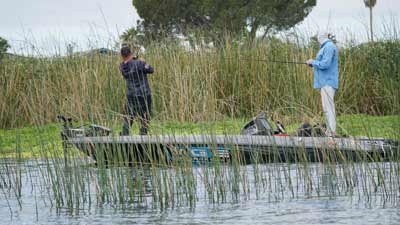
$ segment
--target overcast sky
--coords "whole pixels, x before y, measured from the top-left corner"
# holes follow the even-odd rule
[[[21,52],[33,45],[37,48],[52,52],[65,48],[66,43],[75,43],[81,49],[86,49],[92,47],[110,47],[122,32],[135,24],[138,16],[132,5],[130,0],[8,0],[2,0],[0,11],[0,36],[7,39],[12,46],[12,52]],[[339,40],[347,39],[349,35],[361,41],[365,40],[369,11],[364,5],[363,0],[317,0],[317,5],[306,19],[297,28],[310,34],[319,31],[329,30],[335,32]],[[374,9],[375,27],[378,35],[382,35],[383,24],[394,24],[390,21],[395,19],[399,26],[400,14],[400,0],[377,0],[377,4]]]

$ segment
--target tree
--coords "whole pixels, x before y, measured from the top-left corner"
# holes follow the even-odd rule
[[[0,60],[7,51],[9,47],[10,49],[10,46],[7,41],[7,40],[1,37],[0,38]]]
[[[316,4],[316,0],[252,0],[248,6],[248,10],[247,19],[249,21],[248,25],[251,29],[250,34],[251,39],[254,40],[256,36],[256,32],[261,29],[263,30],[262,40],[264,39],[268,33],[272,30],[279,31],[288,29],[294,26],[303,20],[310,13],[312,9]]]
[[[125,31],[120,37],[122,41],[124,44],[128,44],[132,47],[136,49],[136,48],[140,48],[141,45],[145,45],[145,41],[144,34],[141,33],[136,29],[132,27]]]
[[[256,37],[257,31],[263,30],[262,39],[272,30],[278,31],[290,28],[303,20],[310,12],[316,3],[316,0],[218,0],[145,0],[133,0],[132,2],[142,20],[137,26],[137,30],[143,33],[146,38],[155,39],[180,35],[187,36],[192,34],[194,30],[201,30],[204,37],[208,36],[217,37],[226,34],[233,36],[248,35],[253,41]]]
[[[142,20],[137,22],[137,29],[138,33],[143,33],[148,38],[153,39],[157,39],[178,34],[186,33],[186,30],[192,27],[203,26],[206,20],[205,16],[201,14],[201,5],[202,1],[194,0],[145,0],[147,1],[139,0],[133,0],[132,2]]]
[[[370,36],[371,34],[370,38],[371,42],[375,41],[373,39],[373,17],[372,10],[373,8],[376,4],[376,0],[364,0],[364,2],[365,6],[369,8],[370,12]]]

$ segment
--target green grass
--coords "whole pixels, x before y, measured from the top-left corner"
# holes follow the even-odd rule
[[[396,139],[400,139],[400,115],[386,116],[377,116],[363,115],[359,115],[346,115],[338,117],[338,132],[341,134],[347,134],[355,136],[383,137]]]
[[[213,134],[239,134],[240,130],[247,120],[242,118],[243,119],[226,119],[215,121],[190,122],[175,122],[171,121],[165,122],[156,122],[152,124],[151,129],[151,134]],[[136,123],[132,130],[134,132],[136,132],[140,129]]]
[[[32,157],[39,156],[43,146],[55,145],[55,147],[46,149],[54,150],[56,155],[62,154],[61,140],[60,137],[61,124],[50,124],[42,126],[35,126],[13,129],[0,129],[0,157],[8,157],[13,156],[18,152],[22,152],[22,157]],[[358,136],[381,137],[396,139],[400,139],[400,116],[373,116],[358,114],[360,115],[344,115],[338,117],[338,133],[344,135]],[[152,121],[151,128],[151,134],[155,135],[166,134],[239,134],[242,127],[249,119],[244,118],[238,119],[233,119],[228,118],[215,121],[189,122],[159,121]],[[301,123],[293,123],[286,126],[288,133],[295,133]],[[113,135],[117,135],[121,129],[120,121],[115,121],[113,127]],[[131,129],[131,134],[138,134],[139,126],[136,122]]]
[[[32,126],[20,128],[12,129],[4,129],[0,130],[0,156],[9,156],[16,153],[20,151],[25,153],[24,155],[29,152],[29,155],[32,156],[37,154],[43,145],[47,145],[56,143],[58,144],[60,137],[60,124],[49,124],[44,126]]]

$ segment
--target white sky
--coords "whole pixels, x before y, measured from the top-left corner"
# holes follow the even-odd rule
[[[132,5],[130,0],[5,0],[1,0],[0,9],[0,36],[7,39],[12,46],[11,52],[25,52],[33,46],[48,52],[64,51],[66,43],[74,42],[82,49],[112,46],[122,32],[135,24],[138,17]],[[310,34],[320,31],[330,30],[334,32],[339,40],[353,38],[363,42],[366,36],[369,12],[362,0],[317,0],[317,5],[303,23],[297,28]],[[375,29],[378,36],[387,35],[382,32],[384,24],[399,25],[400,15],[400,0],[377,0],[377,4],[374,9]],[[389,21],[394,19],[398,24]]]
[[[317,0],[317,5],[306,19],[298,26],[299,30],[306,30],[307,32],[314,33],[320,31],[329,31],[335,33],[339,41],[345,42],[348,39],[357,39],[359,42],[367,40],[367,35],[369,32],[369,9],[365,7],[363,0]],[[397,32],[399,32],[400,10],[400,0],[377,0],[377,3],[373,9],[374,27],[374,33],[379,37],[388,37],[389,34],[384,30],[384,26],[388,25],[392,27],[397,26]]]

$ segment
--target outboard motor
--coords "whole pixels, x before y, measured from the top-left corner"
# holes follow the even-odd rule
[[[245,135],[273,135],[274,131],[273,131],[272,127],[268,121],[266,117],[265,112],[262,112],[255,117],[242,128],[240,134]]]

